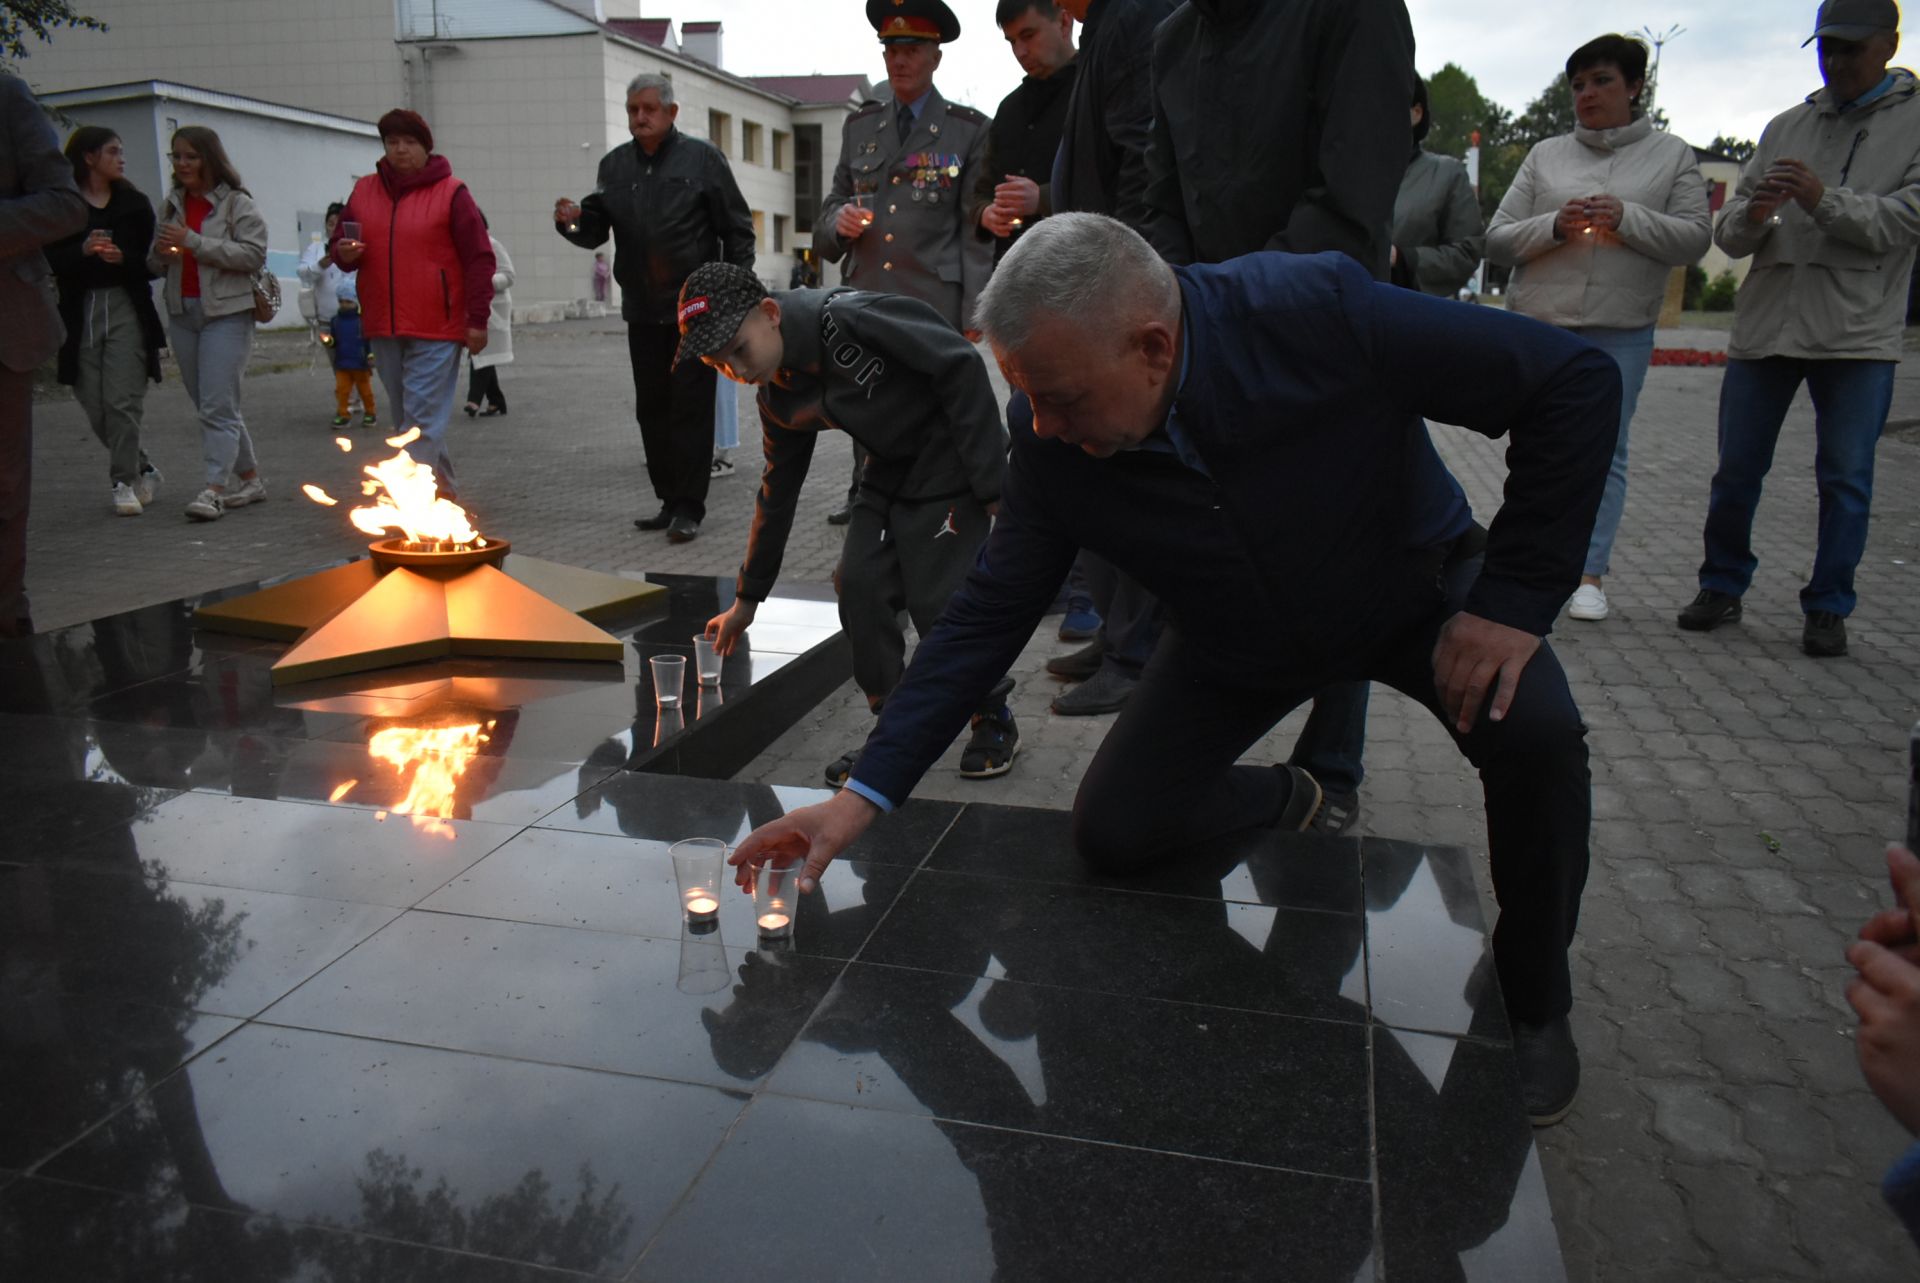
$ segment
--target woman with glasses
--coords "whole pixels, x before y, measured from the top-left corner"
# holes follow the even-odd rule
[[[159,212],[160,225],[147,266],[164,276],[169,338],[187,390],[200,417],[205,468],[203,488],[185,510],[189,520],[213,521],[229,511],[267,498],[251,438],[240,410],[240,386],[255,331],[252,276],[264,265],[267,243],[266,224],[212,129],[186,125],[175,132],[170,145],[174,184]]]
[[[145,255],[154,238],[156,219],[151,201],[125,178],[123,142],[111,129],[85,125],[74,132],[64,150],[88,209],[87,228],[47,247],[46,254],[58,285],[60,314],[67,334],[56,361],[58,381],[71,387],[96,436],[108,450],[112,507],[119,516],[138,516],[153,499],[162,475],[141,446],[145,384],[160,381],[159,351],[166,341],[151,293]]]

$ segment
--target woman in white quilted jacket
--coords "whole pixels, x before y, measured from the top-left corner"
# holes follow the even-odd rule
[[[1629,426],[1652,354],[1656,322],[1672,267],[1694,264],[1709,248],[1711,225],[1707,188],[1688,143],[1654,127],[1642,107],[1648,52],[1640,41],[1609,33],[1583,45],[1568,58],[1566,69],[1578,122],[1574,132],[1540,142],[1528,154],[1487,230],[1487,257],[1515,269],[1507,300],[1510,309],[1579,334],[1614,357],[1622,375],[1622,405],[1616,450],[1590,542],[1581,584],[1570,601],[1569,617],[1597,622],[1610,612],[1603,587],[1627,492]]]

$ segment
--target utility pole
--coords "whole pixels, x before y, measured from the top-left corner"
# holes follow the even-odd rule
[[[1643,112],[1650,115],[1654,108],[1654,99],[1658,89],[1661,55],[1664,45],[1684,34],[1687,29],[1675,23],[1662,33],[1657,33],[1650,27],[1644,26],[1639,33],[1653,46],[1654,54],[1648,78],[1648,85],[1643,104]]]

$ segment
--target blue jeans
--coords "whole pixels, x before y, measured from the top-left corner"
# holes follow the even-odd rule
[[[447,440],[448,425],[457,393],[461,354],[466,350],[460,342],[402,337],[370,339],[376,365],[391,406],[392,423],[397,433],[418,426],[422,437],[406,449],[413,459],[434,469],[442,493],[451,498],[457,491]]]
[[[1570,331],[1613,357],[1621,373],[1622,391],[1618,439],[1585,560],[1584,574],[1600,578],[1609,572],[1611,551],[1624,508],[1628,476],[1629,428],[1649,366],[1655,342],[1655,327],[1650,325],[1635,330],[1595,327],[1568,327]]]
[[[716,383],[714,447],[717,453],[724,453],[740,447],[738,401],[738,386],[729,379],[722,378]]]
[[[1719,461],[1712,483],[1704,534],[1705,558],[1698,574],[1701,588],[1738,597],[1748,589],[1758,562],[1750,544],[1753,521],[1783,420],[1803,380],[1809,389],[1816,416],[1815,475],[1819,499],[1818,533],[1812,575],[1800,594],[1802,611],[1850,615],[1856,603],[1853,574],[1865,550],[1876,447],[1890,409],[1895,368],[1890,361],[1776,358],[1728,361],[1719,404]]]
[[[244,477],[257,473],[257,461],[250,435],[240,411],[241,383],[256,327],[250,311],[209,319],[204,316],[202,299],[184,299],[182,312],[171,317],[168,338],[180,369],[183,383],[199,415],[202,432],[205,485],[226,488],[236,475]]]

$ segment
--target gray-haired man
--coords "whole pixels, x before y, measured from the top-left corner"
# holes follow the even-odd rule
[[[555,202],[555,229],[567,240],[588,250],[601,246],[611,233],[615,246],[613,274],[622,291],[622,317],[627,323],[636,402],[649,480],[660,504],[658,513],[634,520],[640,530],[666,530],[672,542],[686,542],[698,535],[711,476],[715,373],[700,363],[672,364],[679,338],[675,304],[686,277],[705,261],[722,260],[751,269],[756,251],[751,214],[722,152],[707,141],[686,136],[674,127],[678,109],[668,77],[642,74],[629,83],[625,111],[632,140],[609,151],[600,162],[594,192],[578,203],[564,197]]]
[[[1010,416],[1012,448],[998,519],[973,569],[920,646],[839,796],[766,825],[739,845],[733,863],[804,855],[803,888],[868,824],[905,797],[1032,632],[1081,546],[1105,556],[1161,598],[1169,629],[1086,773],[1074,805],[1074,846],[1096,870],[1123,875],[1209,850],[1234,831],[1311,825],[1322,791],[1308,771],[1238,761],[1291,710],[1331,681],[1383,680],[1432,709],[1482,774],[1499,920],[1492,943],[1530,1117],[1552,1123],[1570,1108],[1578,1079],[1567,955],[1587,871],[1590,798],[1584,731],[1561,668],[1542,639],[1577,580],[1617,429],[1620,376],[1609,358],[1566,332],[1490,309],[1466,308],[1380,283],[1344,254],[1257,253],[1214,266],[1168,267],[1136,232],[1097,214],[1058,213],[1028,231],[1007,255],[975,312],[1011,385],[1030,399]],[[1507,499],[1484,532],[1428,439],[1422,417],[1510,439]],[[1219,604],[1241,603],[1223,628]]]

